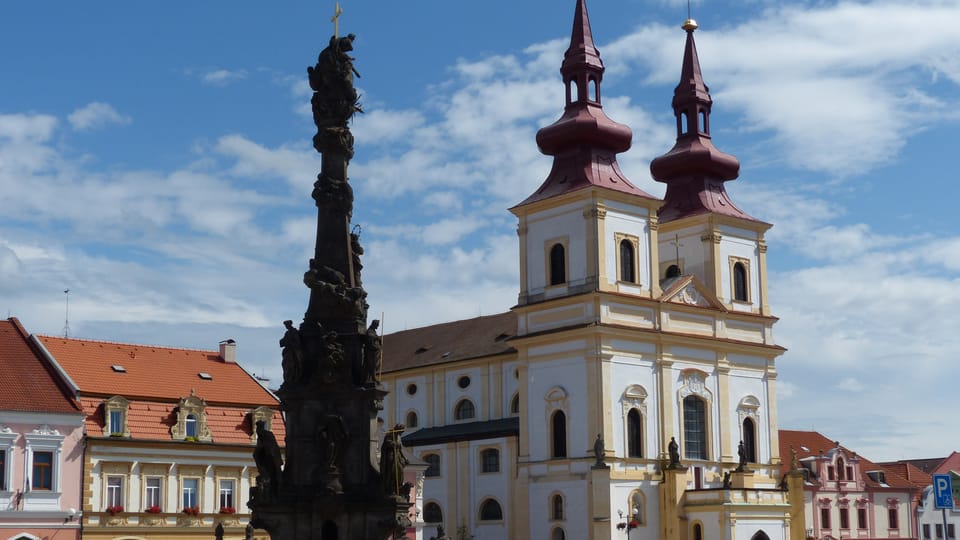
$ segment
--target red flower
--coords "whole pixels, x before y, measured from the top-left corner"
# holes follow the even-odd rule
[[[640,526],[640,523],[636,520],[632,520],[627,524],[628,530],[631,530]]]
[[[148,513],[161,513],[161,509],[159,505],[154,505],[146,508],[145,511]]]
[[[124,512],[124,507],[121,505],[114,505],[112,506],[108,506],[105,511],[109,513],[109,514],[113,515]]]
[[[221,507],[219,511],[219,513],[224,514],[235,514],[237,510],[233,507]]]
[[[183,509],[183,513],[192,516],[198,516],[200,512],[198,507],[194,506],[195,507],[186,507]]]

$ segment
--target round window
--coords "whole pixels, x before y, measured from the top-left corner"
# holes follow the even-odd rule
[[[457,384],[461,389],[465,389],[466,388],[470,385],[471,381],[469,377],[467,376],[461,376],[458,380]]]
[[[418,385],[410,383],[406,388],[406,390],[409,395],[413,395],[416,394],[417,390],[417,386]]]

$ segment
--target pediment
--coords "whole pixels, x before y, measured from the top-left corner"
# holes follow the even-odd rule
[[[706,308],[715,309],[726,312],[726,308],[719,298],[694,275],[686,275],[672,279],[670,283],[664,283],[665,288],[660,298],[660,302],[668,302],[676,304]]]

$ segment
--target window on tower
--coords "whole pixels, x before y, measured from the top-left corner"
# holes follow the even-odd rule
[[[424,473],[424,477],[439,477],[441,474],[441,460],[440,455],[433,453],[422,456],[422,460],[429,465]]]
[[[622,239],[619,244],[620,272],[619,280],[625,282],[636,283],[636,255],[634,243],[628,239]]]
[[[551,420],[551,433],[552,437],[551,454],[551,458],[563,458],[567,457],[566,431],[566,414],[562,411],[557,411],[553,413]]]
[[[637,409],[631,409],[627,416],[627,453],[628,457],[638,458],[643,457],[642,446],[642,419],[641,415]]]
[[[503,520],[503,515],[501,506],[495,499],[487,499],[480,505],[480,521],[499,521]]]
[[[549,256],[550,262],[550,272],[549,281],[550,285],[558,285],[566,283],[566,269],[565,250],[563,244],[557,243],[551,247]]]
[[[742,262],[734,262],[733,269],[733,299],[736,301],[745,302],[749,302],[748,283],[748,275],[746,265]]]
[[[743,422],[742,431],[742,439],[744,446],[747,461],[751,463],[757,463],[756,450],[756,431],[753,419],[749,418],[745,418]]]
[[[683,403],[684,439],[685,458],[690,459],[699,459],[704,460],[708,459],[706,424],[705,403],[700,397],[690,395],[684,398]]]
[[[455,408],[455,420],[462,420],[473,419],[475,416],[475,406],[469,399],[465,399],[460,401]]]
[[[430,502],[424,505],[423,518],[424,522],[429,523],[442,523],[443,517],[442,511],[439,505],[433,502]]]

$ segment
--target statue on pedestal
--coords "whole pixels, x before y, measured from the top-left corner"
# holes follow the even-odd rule
[[[265,421],[259,419],[256,423],[257,443],[254,452],[254,459],[258,470],[257,485],[258,497],[265,497],[270,498],[276,496],[279,492],[282,467],[282,458],[280,449],[274,434],[265,428]]]

